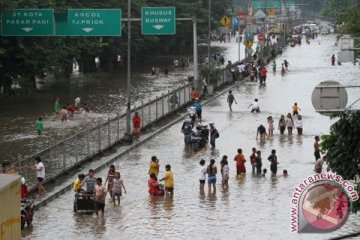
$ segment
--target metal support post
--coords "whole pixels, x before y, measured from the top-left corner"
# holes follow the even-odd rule
[[[63,168],[65,171],[66,167],[66,155],[65,157],[66,152],[64,149],[62,157]],[[63,148],[65,148],[64,142],[62,145]]]
[[[195,15],[193,18],[193,56],[194,72],[194,76],[195,88],[198,89],[200,88],[201,84],[200,80],[198,76],[198,56],[197,39],[197,20]]]
[[[78,162],[78,158],[79,154],[78,149],[78,134],[76,134],[75,137],[75,156],[76,162]]]
[[[116,118],[117,130],[117,139],[121,138],[120,137],[119,134],[120,136],[120,121],[118,113]]]
[[[141,102],[141,126],[143,126],[144,122],[144,108],[143,99]]]
[[[150,101],[149,99],[148,106],[148,112],[149,120],[149,124],[151,121],[151,106]]]
[[[131,98],[131,52],[131,0],[128,0],[128,35],[127,62],[127,101],[126,120],[126,134],[130,135],[131,128],[130,123],[130,116],[131,104],[130,106]]]
[[[101,151],[101,127],[99,124],[98,129],[98,150]]]
[[[111,128],[110,122],[110,118],[108,118],[107,126],[108,130],[108,146],[112,145],[111,144],[111,130],[110,126]]]
[[[164,116],[164,95],[162,92],[161,104],[162,102],[162,109],[161,116]]]
[[[90,131],[87,131],[87,135],[86,139],[87,143],[86,142],[87,146],[87,156],[91,155],[90,154]]]
[[[155,114],[156,118],[154,119],[158,119],[158,98],[156,98],[155,103]]]

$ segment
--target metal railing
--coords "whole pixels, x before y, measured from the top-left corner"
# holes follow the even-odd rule
[[[34,166],[34,160],[36,156],[40,156],[43,161],[46,168],[46,179],[50,179],[72,168],[81,162],[92,157],[108,148],[121,140],[125,134],[126,112],[111,119],[109,118],[106,122],[98,124],[97,126],[82,131],[60,142],[30,156],[16,162],[12,165],[20,175],[26,178],[27,182],[30,186],[35,183],[36,177],[34,173],[30,171],[27,166]],[[183,86],[146,102],[142,101],[140,105],[132,108],[131,113],[132,118],[136,110],[141,118],[141,127],[145,128],[160,119],[186,105],[190,100],[191,84],[188,83]]]

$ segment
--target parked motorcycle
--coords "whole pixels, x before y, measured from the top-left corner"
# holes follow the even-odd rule
[[[32,224],[34,213],[34,203],[32,200],[26,199],[22,199],[21,202],[21,228],[22,230],[25,226],[26,223],[28,225],[26,226],[30,226]]]
[[[195,107],[192,106],[187,108],[187,112],[189,116],[189,118],[190,118],[193,125],[195,124],[197,116]]]

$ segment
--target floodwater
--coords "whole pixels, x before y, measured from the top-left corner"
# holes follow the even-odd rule
[[[127,85],[127,76],[125,72],[114,74],[96,73],[83,76],[75,76],[67,80],[58,80],[52,83],[51,87],[37,93],[29,97],[19,98],[12,102],[0,104],[0,161],[5,160],[13,161],[33,154],[48,147],[53,144],[58,142],[86,127],[94,127],[97,123],[102,122],[126,111],[126,107],[127,97],[126,93]],[[185,68],[173,68],[171,64],[171,58],[165,59],[160,58],[162,72],[159,76],[153,76],[150,74],[151,66],[148,62],[141,67],[139,63],[133,67],[131,96],[133,105],[139,106],[143,100],[145,102],[171,90],[187,82],[187,76],[192,75],[192,66]],[[54,115],[54,100],[59,95],[62,104],[71,103],[73,104],[76,97],[81,97],[82,103],[87,103],[91,109],[91,113],[86,115],[76,113],[74,119],[69,120],[64,124]],[[43,119],[44,129],[44,135],[39,137],[34,129],[34,123],[40,115]],[[164,68],[169,68],[169,73],[166,77],[163,73]],[[168,64],[162,63],[167,61]],[[153,94],[155,91],[157,95]]]
[[[95,218],[91,215],[75,214],[72,209],[73,193],[68,192],[35,213],[34,226],[23,231],[23,239],[112,239],[116,238],[127,239],[304,239],[324,239],[358,231],[360,225],[358,216],[352,214],[345,225],[335,232],[326,234],[299,234],[290,232],[290,213],[293,188],[313,173],[314,158],[313,153],[314,136],[328,133],[330,125],[335,121],[316,113],[311,104],[311,93],[315,86],[323,80],[337,80],[343,84],[355,84],[360,75],[359,67],[348,64],[337,66],[330,66],[330,56],[337,52],[334,35],[322,36],[320,46],[316,40],[309,45],[303,45],[288,49],[276,60],[278,64],[285,59],[290,62],[289,71],[282,77],[279,71],[275,74],[269,71],[267,85],[261,87],[255,82],[246,82],[233,91],[238,104],[233,106],[233,112],[229,112],[226,101],[226,95],[217,98],[203,108],[203,122],[214,122],[221,135],[217,140],[215,151],[207,147],[197,152],[193,152],[184,147],[182,134],[180,133],[181,123],[175,125],[132,152],[116,161],[115,166],[121,173],[127,192],[122,198],[120,206],[114,206],[107,202],[104,218]],[[298,102],[301,109],[300,113],[303,117],[304,135],[280,136],[278,130],[266,141],[256,140],[256,130],[260,123],[266,125],[267,116],[273,116],[276,127],[280,115],[289,113],[294,102]],[[198,163],[201,158],[206,159],[209,165],[209,159],[214,158],[219,170],[219,163],[223,155],[229,155],[230,177],[228,190],[222,190],[220,182],[221,177],[218,173],[217,193],[208,193],[207,187],[204,195],[198,193]],[[171,164],[175,182],[175,192],[173,198],[150,198],[147,192],[148,164],[152,155],[157,155],[160,160],[160,177],[166,164]],[[278,170],[279,175],[286,168],[290,176],[286,178],[281,176],[260,178],[252,175],[249,159],[252,146],[260,149],[263,154],[263,167],[269,168],[270,163],[266,160],[272,149],[276,149],[279,163]],[[237,179],[235,164],[232,160],[236,153],[237,148],[242,148],[247,161],[246,166],[248,172],[244,178]],[[258,97],[262,113],[251,114],[247,106]],[[350,104],[360,94],[359,89],[348,91]],[[106,178],[106,171],[101,171],[96,175]],[[235,45],[233,50],[228,52],[237,56]]]

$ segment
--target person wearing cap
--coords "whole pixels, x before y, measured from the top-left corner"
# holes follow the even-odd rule
[[[194,103],[193,106],[194,107],[196,111],[197,117],[201,123],[202,115],[202,105],[199,99],[200,98],[196,98]]]
[[[211,123],[209,124],[210,128],[210,143],[213,149],[214,147],[215,149],[215,139],[219,137],[219,135],[218,130],[214,127],[214,123]]]
[[[152,156],[151,159],[149,166],[149,175],[153,174],[152,173],[156,175],[154,176],[158,176],[159,170],[159,161],[156,156]]]

